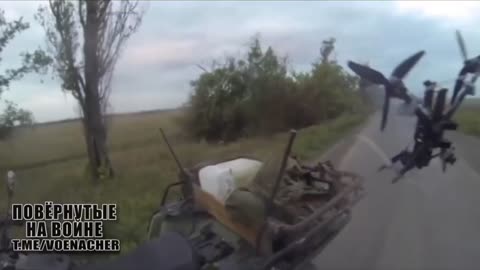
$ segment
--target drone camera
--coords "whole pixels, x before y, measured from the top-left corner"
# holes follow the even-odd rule
[[[446,162],[451,164],[452,166],[456,161],[457,159],[456,158],[453,154],[453,153],[451,154],[446,158],[445,159]]]

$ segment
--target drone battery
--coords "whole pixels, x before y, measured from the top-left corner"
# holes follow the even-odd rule
[[[429,89],[425,91],[424,96],[424,104],[423,104],[426,109],[431,110],[432,110],[433,99],[434,91],[433,89]]]
[[[447,92],[448,90],[444,88],[444,89],[439,90],[437,95],[435,99],[435,102],[433,112],[433,120],[436,121],[442,119],[445,107],[446,102]]]

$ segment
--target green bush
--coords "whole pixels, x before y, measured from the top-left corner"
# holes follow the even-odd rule
[[[302,73],[288,72],[287,58],[278,56],[270,46],[263,52],[259,39],[254,38],[245,59],[236,59],[230,56],[224,64],[214,66],[211,71],[206,71],[196,80],[192,82],[193,92],[189,101],[185,124],[189,134],[196,138],[201,138],[210,141],[231,141],[239,138],[262,134],[271,134],[293,128],[301,128],[335,118],[345,112],[362,110],[363,105],[358,94],[358,80],[344,71],[342,67],[327,59],[333,48],[334,39],[323,45],[329,47],[328,53],[322,54],[322,59],[312,65],[312,71]]]

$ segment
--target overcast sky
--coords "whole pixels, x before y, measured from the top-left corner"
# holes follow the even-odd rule
[[[460,54],[454,38],[454,29],[461,29],[471,57],[480,54],[480,35],[478,31],[480,7],[480,2],[444,1],[427,1],[389,2],[379,1],[365,2],[331,1],[327,2],[275,1],[257,2],[253,1],[177,2],[158,1],[148,3],[148,9],[139,31],[129,40],[116,69],[111,100],[114,112],[125,112],[175,107],[185,102],[191,90],[188,82],[197,77],[201,71],[195,64],[206,64],[215,59],[221,59],[226,55],[240,55],[245,52],[247,41],[258,32],[264,45],[271,45],[280,54],[289,56],[291,67],[296,70],[305,69],[318,57],[322,40],[333,36],[337,39],[336,50],[337,59],[342,66],[349,60],[369,62],[371,66],[389,74],[395,65],[404,58],[420,50],[426,50],[427,54],[410,74],[406,82],[413,92],[421,90],[421,82],[426,79],[448,82],[444,85],[451,87],[456,73],[461,64]],[[69,118],[78,116],[74,99],[60,91],[60,83],[44,76],[45,82],[40,84],[40,78],[30,74],[23,80],[13,83],[9,92],[5,93],[4,97],[14,101],[24,108],[31,110],[39,122]],[[17,37],[2,54],[2,69],[18,64],[18,55],[21,51],[34,49],[44,45],[43,31],[32,18],[41,1],[1,1],[8,19],[22,16],[33,26]]]

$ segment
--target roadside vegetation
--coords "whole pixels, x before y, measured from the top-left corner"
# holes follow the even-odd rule
[[[480,138],[480,98],[470,99],[465,101],[464,107],[460,109],[457,113],[455,117],[459,124],[459,129],[466,134],[478,137]]]
[[[345,113],[356,113],[366,109],[359,96],[357,77],[350,75],[330,57],[335,48],[335,39],[324,40],[321,50],[321,54],[318,59],[312,59],[311,70],[306,72],[289,71],[288,58],[278,56],[272,47],[263,48],[258,38],[253,38],[244,58],[237,59],[230,57],[222,64],[213,64],[211,70],[207,70],[196,80],[192,82],[193,92],[191,96],[185,121],[187,132],[195,138],[200,138],[209,141],[232,141],[239,138],[284,131],[293,128],[302,128],[334,119]]]

